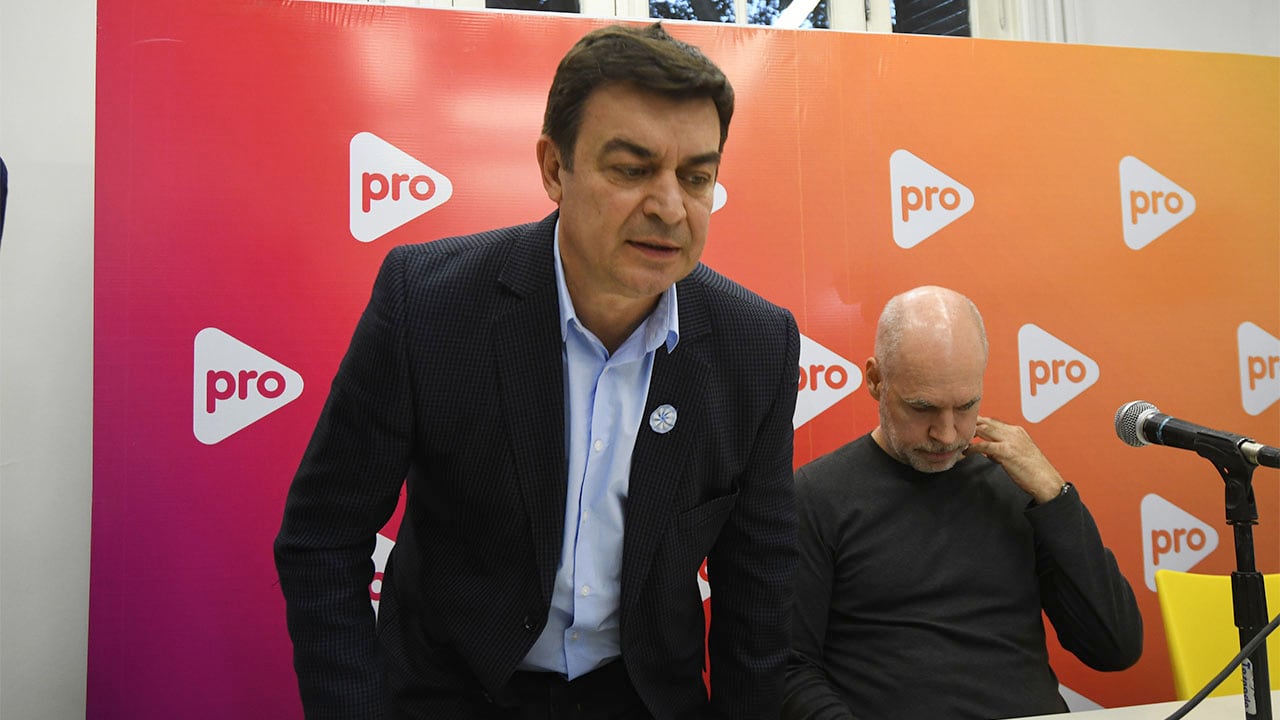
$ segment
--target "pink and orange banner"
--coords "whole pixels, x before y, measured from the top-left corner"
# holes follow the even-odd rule
[[[1074,706],[1114,706],[1171,699],[1173,690],[1152,576],[1157,567],[1227,574],[1236,566],[1221,480],[1208,462],[1185,450],[1126,447],[1113,432],[1113,414],[1127,400],[1148,400],[1169,414],[1280,445],[1280,59],[1247,56],[671,23],[672,33],[703,48],[729,75],[739,93],[704,261],[795,313],[803,336],[795,461],[799,465],[875,427],[878,409],[861,384],[879,310],[890,296],[918,284],[944,284],[970,295],[984,312],[992,344],[983,413],[1024,425],[1085,500],[1139,597],[1146,623],[1146,653],[1137,666],[1118,675],[1093,672],[1054,645],[1054,666]],[[382,257],[391,246],[539,219],[554,209],[541,190],[533,153],[547,88],[560,57],[598,18],[249,0],[175,4],[161,0],[99,1],[95,311],[94,471],[88,706],[90,719],[301,717],[271,552],[287,489]],[[1264,468],[1255,475],[1257,565],[1263,572],[1280,572],[1280,472]],[[374,555],[381,564],[396,535],[394,518]]]

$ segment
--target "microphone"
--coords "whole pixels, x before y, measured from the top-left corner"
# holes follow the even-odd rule
[[[1114,421],[1116,433],[1124,443],[1136,447],[1152,444],[1197,451],[1196,442],[1201,437],[1224,439],[1237,447],[1246,461],[1253,465],[1280,468],[1280,448],[1263,445],[1240,435],[1208,428],[1163,414],[1153,404],[1143,401],[1132,401],[1121,406],[1116,412]]]

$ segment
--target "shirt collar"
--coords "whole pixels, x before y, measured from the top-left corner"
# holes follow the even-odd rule
[[[668,353],[672,352],[679,342],[679,327],[677,291],[674,283],[662,293],[656,306],[641,326],[645,334],[644,345],[647,351],[654,351],[665,342]],[[560,249],[560,222],[557,218],[554,235],[553,251],[559,307],[562,341],[564,341],[571,322],[582,329],[586,329],[578,318],[566,285]]]

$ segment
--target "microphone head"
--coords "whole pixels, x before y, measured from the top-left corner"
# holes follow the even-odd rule
[[[1140,422],[1144,415],[1158,412],[1157,408],[1151,403],[1143,401],[1131,401],[1121,406],[1116,412],[1114,422],[1116,433],[1121,440],[1130,446],[1139,447],[1149,444],[1140,431]]]

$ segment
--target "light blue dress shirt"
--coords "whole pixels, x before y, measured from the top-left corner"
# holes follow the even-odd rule
[[[623,533],[630,464],[638,431],[650,429],[643,416],[655,353],[665,342],[669,353],[678,343],[677,299],[674,285],[662,294],[654,310],[611,356],[598,338],[580,323],[565,283],[557,223],[554,245],[554,255],[563,345],[566,446],[568,462],[567,494],[562,548],[547,625],[520,666],[521,670],[556,671],[573,680],[620,656],[620,609]]]

